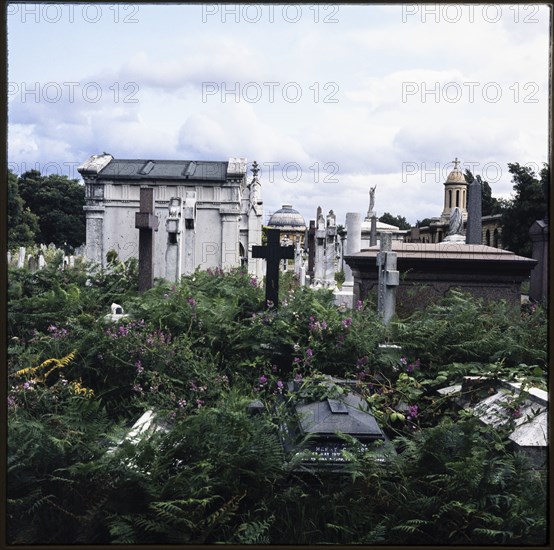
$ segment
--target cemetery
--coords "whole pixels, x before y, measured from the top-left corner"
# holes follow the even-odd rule
[[[284,204],[264,229],[259,166],[253,161],[249,177],[245,157],[219,161],[123,160],[105,154],[92,156],[78,168],[86,184],[86,244],[72,256],[53,246],[20,247],[8,257],[8,538],[11,544],[197,544],[542,545],[547,544],[548,362],[546,285],[548,222],[540,219],[529,230],[534,246],[532,259],[482,243],[479,179],[468,186],[456,165],[446,180],[440,242],[410,242],[407,233],[376,220],[376,187],[370,188],[368,213],[348,211],[342,239],[336,214],[319,207],[308,225],[291,204]],[[530,283],[529,300],[522,299],[522,284]],[[342,263],[345,282],[336,281]]]

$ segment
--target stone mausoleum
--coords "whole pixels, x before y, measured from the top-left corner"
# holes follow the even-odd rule
[[[246,265],[250,273],[259,277],[263,276],[263,260],[252,258],[252,245],[261,245],[263,208],[257,163],[252,164],[252,181],[247,181],[246,158],[231,158],[227,161],[199,161],[183,160],[115,159],[112,155],[106,153],[92,156],[78,168],[86,187],[86,259],[106,267],[108,251],[116,251],[120,260],[138,256],[139,231],[135,224],[135,215],[139,210],[140,187],[151,187],[154,191],[154,214],[160,222],[154,234],[154,277],[177,280],[180,275],[193,273],[197,269],[220,268],[224,269]]]

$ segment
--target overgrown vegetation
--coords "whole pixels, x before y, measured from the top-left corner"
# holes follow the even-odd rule
[[[43,271],[9,270],[8,539],[11,544],[156,544],[179,543],[297,544],[513,544],[540,545],[546,543],[546,489],[544,472],[531,469],[525,458],[511,449],[504,431],[487,429],[435,391],[469,374],[525,379],[540,387],[546,380],[546,314],[539,306],[525,309],[515,320],[503,304],[486,305],[454,291],[441,303],[384,328],[369,304],[358,303],[353,310],[341,311],[333,305],[331,291],[298,288],[292,278],[282,280],[280,308],[263,309],[264,293],[259,282],[240,270],[198,272],[175,285],[161,282],[141,296],[136,291],[136,262],[114,263],[107,270],[59,269],[51,261]],[[317,398],[342,389],[318,385],[324,373],[352,380],[393,440],[385,462],[351,440],[347,450],[349,461],[345,474],[303,471],[283,450],[279,436],[280,423],[288,414],[286,381],[296,380],[305,397]],[[145,410],[155,410],[161,430],[145,433],[139,442],[124,438],[131,426]],[[115,301],[131,315],[112,322],[104,318]],[[402,346],[400,356],[384,355],[378,344],[388,341]],[[248,403],[259,399],[264,410],[255,415],[248,414]]]

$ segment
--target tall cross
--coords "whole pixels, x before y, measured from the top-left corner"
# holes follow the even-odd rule
[[[274,307],[278,307],[279,273],[279,268],[280,260],[285,259],[294,259],[294,246],[288,246],[282,247],[280,244],[280,230],[276,229],[267,229],[267,246],[252,246],[252,258],[262,258],[266,259],[266,305],[269,307],[272,303]]]
[[[458,169],[458,165],[460,162],[457,158],[457,156],[454,161],[452,161],[454,164],[454,170],[457,170]]]
[[[257,161],[254,161],[252,165],[251,171],[253,172],[253,177],[256,178],[258,176],[260,169],[259,169]]]
[[[159,219],[154,213],[154,204],[153,193],[154,189],[150,187],[140,187],[140,211],[135,214],[135,227],[139,229],[139,267],[138,282],[139,292],[143,292],[153,287],[153,265],[154,243],[154,236],[153,231],[158,229],[159,223]]]

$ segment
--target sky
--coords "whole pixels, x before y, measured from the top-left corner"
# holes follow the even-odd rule
[[[264,4],[8,4],[8,167],[18,174],[31,169],[81,179],[76,167],[94,154],[106,152],[117,158],[138,159],[227,160],[231,157],[246,157],[249,169],[255,159],[260,166],[265,220],[284,204],[292,204],[307,220],[314,219],[318,206],[337,215],[337,223],[344,224],[346,212],[367,212],[370,188],[376,186],[375,207],[378,217],[387,212],[405,217],[409,223],[442,214],[443,184],[455,160],[490,183],[494,196],[509,198],[513,187],[507,164],[515,161],[539,171],[548,158],[549,120],[549,8],[539,4],[270,5]]]

